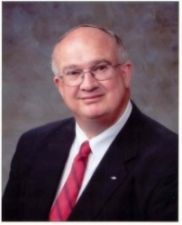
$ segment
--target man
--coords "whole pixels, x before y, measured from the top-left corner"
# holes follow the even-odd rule
[[[139,110],[130,99],[130,85],[132,70],[132,66],[122,42],[117,35],[103,28],[92,25],[82,25],[67,32],[55,46],[52,56],[52,65],[54,73],[54,82],[65,103],[73,113],[74,118],[68,119],[50,124],[30,131],[23,135],[19,141],[15,155],[12,162],[10,177],[3,199],[3,220],[26,221],[145,221],[177,221],[177,135],[143,114]]]

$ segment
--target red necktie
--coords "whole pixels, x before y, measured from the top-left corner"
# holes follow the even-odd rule
[[[75,205],[76,201],[82,182],[88,159],[88,156],[91,150],[88,141],[85,141],[81,146],[80,150],[78,154],[75,158],[72,166],[71,171],[62,189],[62,190],[55,201],[55,202],[50,212],[49,216],[49,220],[52,221],[66,221],[69,216],[72,210]]]

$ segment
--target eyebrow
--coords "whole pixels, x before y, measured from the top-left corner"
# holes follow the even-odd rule
[[[99,60],[94,60],[90,63],[88,63],[92,65],[92,66],[96,64],[102,63],[106,63],[110,64],[112,63],[108,60],[104,59],[97,59]],[[81,66],[74,64],[70,64],[72,65],[65,66],[63,69],[63,71],[71,69],[79,68]]]

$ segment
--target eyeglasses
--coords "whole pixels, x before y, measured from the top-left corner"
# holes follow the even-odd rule
[[[88,70],[84,70],[79,68],[70,68],[65,70],[60,76],[63,80],[66,85],[71,86],[77,86],[81,84],[84,78],[85,73],[90,73],[96,80],[101,81],[112,79],[114,75],[114,69],[123,64],[118,64],[112,65],[111,63],[107,62],[102,62],[94,65],[89,69]]]

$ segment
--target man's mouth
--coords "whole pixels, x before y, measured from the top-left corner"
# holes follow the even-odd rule
[[[93,103],[101,99],[103,96],[104,95],[100,94],[98,95],[93,95],[81,97],[80,99],[87,103]]]

